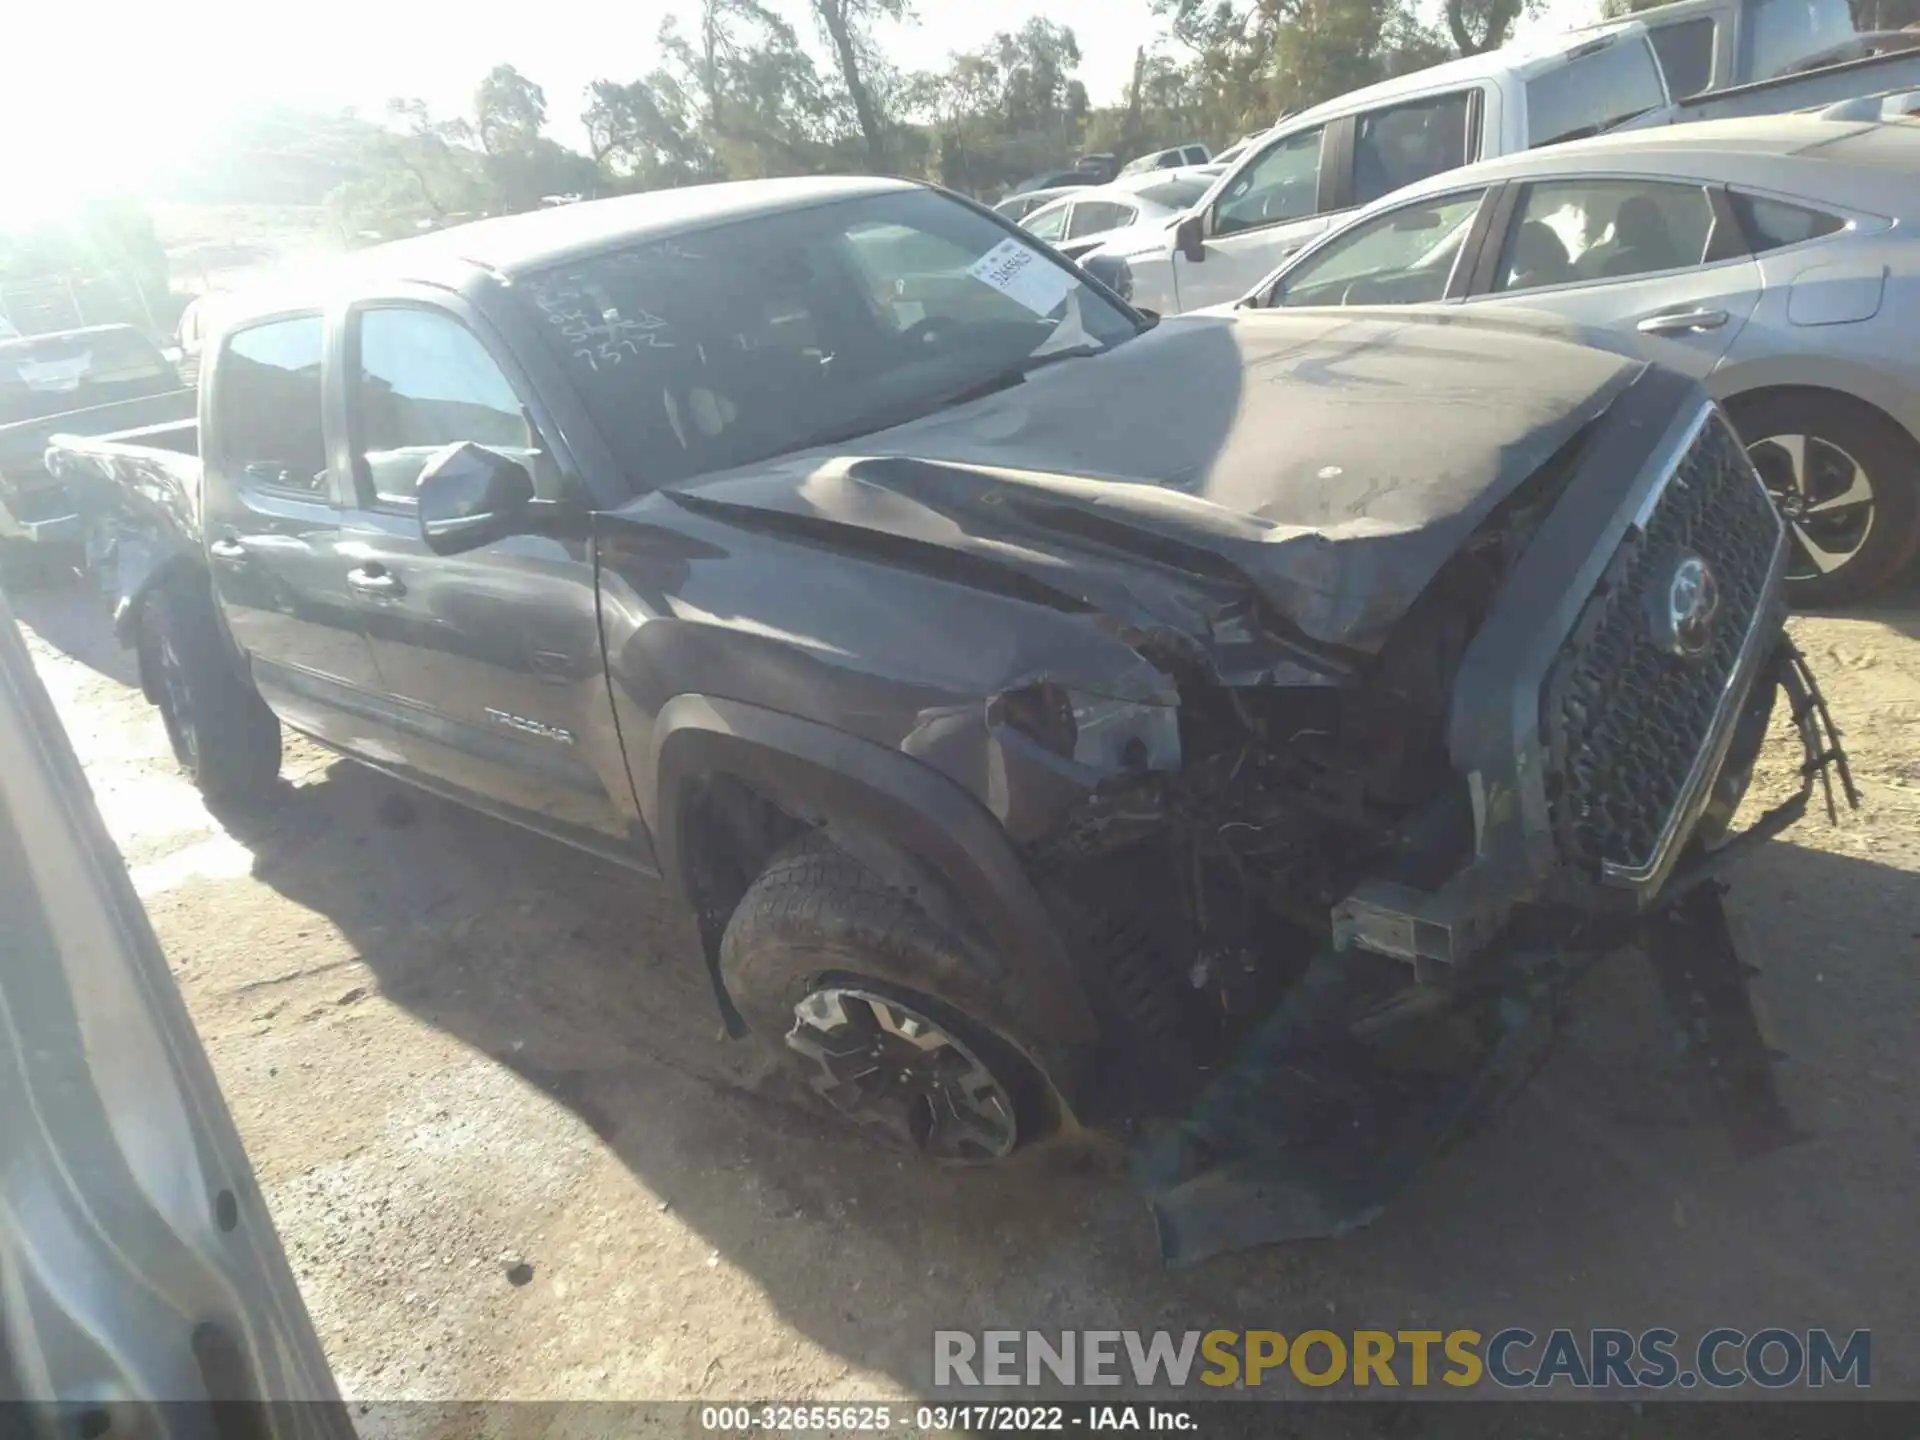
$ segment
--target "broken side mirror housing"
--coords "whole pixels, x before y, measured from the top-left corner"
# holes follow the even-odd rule
[[[1206,257],[1204,241],[1204,212],[1196,211],[1185,216],[1179,221],[1174,230],[1174,245],[1179,254],[1191,263],[1202,263]]]
[[[506,455],[468,441],[444,446],[432,456],[420,474],[417,487],[418,522],[424,543],[437,554],[452,554],[471,550],[527,529],[535,493],[532,478],[525,466]]]

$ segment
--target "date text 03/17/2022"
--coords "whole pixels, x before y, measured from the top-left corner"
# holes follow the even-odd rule
[[[952,1432],[1025,1432],[1112,1431],[1195,1432],[1200,1426],[1191,1409],[1175,1405],[1129,1404],[1022,1405],[981,1403],[916,1405],[854,1404],[745,1404],[701,1406],[701,1429],[724,1435],[887,1432],[897,1429],[908,1434]]]

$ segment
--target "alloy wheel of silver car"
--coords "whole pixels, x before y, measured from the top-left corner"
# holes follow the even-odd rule
[[[1749,446],[1749,454],[1787,522],[1793,545],[1788,571],[1789,581],[1809,580],[1837,572],[1857,557],[1873,531],[1876,515],[1876,493],[1871,473],[1853,455],[1829,439],[1807,434],[1772,435]]]
[[[994,1075],[976,1053],[940,1023],[903,1002],[860,989],[833,986],[811,992],[794,1006],[794,1023],[785,1044],[814,1067],[811,1084],[830,1104],[853,1120],[877,1128],[894,1141],[933,1159],[979,1165],[1007,1155],[1019,1140],[1015,1106],[1007,1085]]]

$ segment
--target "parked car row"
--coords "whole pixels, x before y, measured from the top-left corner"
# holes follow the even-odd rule
[[[1546,311],[1592,329],[1659,338],[1662,360],[1697,376],[1726,407],[1789,523],[1794,543],[1789,589],[1804,604],[1856,599],[1902,569],[1920,543],[1920,252],[1920,125],[1789,116],[1760,121],[1725,121],[1609,136],[1475,165],[1425,182],[1376,204],[1275,271],[1241,303],[1252,307],[1373,306],[1427,302],[1471,312]]]
[[[1667,359],[1705,382],[1739,422],[1794,529],[1791,594],[1809,605],[1858,598],[1901,569],[1920,544],[1920,370],[1900,337],[1916,328],[1915,257],[1904,236],[1919,215],[1914,94],[1920,93],[1920,51],[1875,44],[1873,57],[1824,64],[1852,31],[1844,0],[1682,0],[1623,21],[1537,39],[1366,87],[1289,118],[1255,138],[1184,215],[1157,214],[1103,239],[1075,211],[1093,192],[1058,198],[1023,219],[1133,303],[1165,315],[1235,303],[1288,306],[1441,304],[1550,311],[1619,343],[1667,344]],[[1815,115],[1787,115],[1810,99],[1822,105]]]
[[[1110,244],[1126,244],[1135,239],[1150,242],[1202,198],[1214,182],[1213,174],[1190,170],[1157,170],[1122,176],[1111,185],[1075,189],[1055,197],[1019,220],[1024,230],[1074,259]]]

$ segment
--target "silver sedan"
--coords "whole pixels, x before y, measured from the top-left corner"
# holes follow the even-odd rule
[[[1661,338],[1646,351],[1692,372],[1723,402],[1789,521],[1795,544],[1789,587],[1798,604],[1831,603],[1858,597],[1900,569],[1920,544],[1920,192],[1920,123],[1793,115],[1696,124],[1599,137],[1461,168],[1383,198],[1269,275],[1240,305],[1259,307],[1436,303],[1475,312],[1548,311],[1586,331]]]

